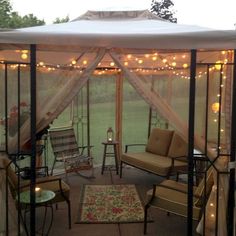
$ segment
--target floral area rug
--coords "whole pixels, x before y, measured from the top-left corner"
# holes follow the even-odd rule
[[[137,191],[135,185],[84,185],[82,191],[80,200],[79,215],[77,223],[128,223],[143,222],[144,218],[144,210]]]

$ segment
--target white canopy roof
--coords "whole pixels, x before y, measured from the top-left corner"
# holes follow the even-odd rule
[[[86,14],[76,19],[72,22],[20,29],[10,31],[0,32],[0,43],[15,44],[32,44],[55,45],[78,45],[81,47],[92,47],[119,48],[147,48],[164,49],[232,49],[236,48],[236,31],[232,30],[223,31],[221,30],[215,30],[197,26],[183,25],[167,22],[161,19],[147,11],[105,12],[96,12],[88,11]]]

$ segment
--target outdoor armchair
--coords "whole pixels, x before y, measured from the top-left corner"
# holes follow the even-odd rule
[[[176,131],[157,128],[153,128],[150,136],[146,145],[144,144],[134,144],[126,145],[125,152],[121,155],[120,166],[120,177],[122,177],[122,169],[123,163],[143,170],[161,176],[168,178],[172,175],[176,174],[178,170],[187,170],[187,157],[188,145],[183,139]],[[145,151],[129,151],[136,146],[145,146]]]
[[[188,187],[187,183],[178,182],[177,180],[165,180],[160,183],[153,185],[153,189],[149,190],[146,195],[147,199],[147,203],[145,204],[144,221],[144,234],[148,233],[147,232],[147,220],[148,208],[153,207],[158,208],[167,212],[168,213],[173,213],[180,216],[187,217],[188,199]],[[202,214],[214,182],[213,181],[213,169],[212,167],[207,170],[206,175],[201,181],[198,186],[193,188],[193,220],[199,221]]]
[[[53,191],[55,194],[55,196],[51,201],[52,204],[56,204],[62,202],[66,202],[68,207],[68,224],[70,229],[71,227],[71,214],[70,193],[70,188],[61,178],[52,176],[47,176],[45,177],[37,178],[36,181],[36,185],[42,189],[49,190]],[[9,184],[9,188],[12,194],[14,200],[18,199],[17,198],[18,194],[24,191],[30,190],[30,180],[24,180],[19,178],[15,172],[14,168],[15,170],[14,164],[11,160],[6,157],[0,159],[0,165],[2,169],[5,169],[7,179]],[[24,209],[24,205],[21,205],[20,208]]]
[[[75,172],[80,175],[84,177],[94,177],[93,166],[93,160],[91,156],[91,150],[92,146],[79,146],[77,141],[73,127],[66,128],[61,128],[49,130],[49,136],[54,155],[54,160],[53,165],[51,171],[51,176],[53,173],[56,162],[60,162],[64,164],[64,168],[66,175],[67,179],[67,173],[71,172]],[[86,154],[85,152],[86,148],[88,150]]]

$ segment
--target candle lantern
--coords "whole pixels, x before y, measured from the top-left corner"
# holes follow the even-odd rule
[[[108,142],[112,142],[114,138],[114,133],[111,127],[109,127],[107,131],[107,140]]]

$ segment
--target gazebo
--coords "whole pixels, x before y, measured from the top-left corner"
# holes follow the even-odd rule
[[[100,12],[89,11],[71,22],[65,23],[27,28],[0,32],[0,54],[1,78],[0,82],[1,96],[0,102],[1,134],[1,151],[13,156],[21,156],[26,143],[30,141],[31,168],[35,170],[36,160],[36,134],[48,127],[70,104],[78,106],[78,100],[83,106],[84,117],[73,114],[73,119],[77,120],[86,119],[86,131],[81,128],[82,140],[90,146],[92,134],[90,124],[91,101],[99,103],[96,99],[96,89],[91,88],[92,81],[102,88],[104,84],[99,85],[98,79],[104,79],[109,85],[106,89],[107,96],[100,101],[108,101],[114,103],[115,120],[105,126],[115,126],[116,138],[121,144],[130,139],[129,130],[125,129],[124,112],[124,102],[137,99],[137,94],[147,103],[147,134],[154,125],[153,120],[159,118],[171,129],[177,130],[188,144],[189,166],[188,183],[189,187],[188,212],[188,235],[192,235],[192,205],[194,160],[196,156],[194,150],[198,151],[215,168],[215,180],[214,187],[211,192],[210,199],[206,204],[205,213],[199,225],[198,230],[203,236],[210,232],[214,235],[233,235],[234,229],[234,204],[236,117],[235,95],[236,87],[236,31],[215,30],[196,26],[182,25],[167,22],[152,14],[148,11]],[[216,205],[211,213],[210,201],[215,201]],[[135,104],[131,103],[131,107],[135,110]],[[33,184],[30,191],[35,191]],[[34,183],[34,175],[30,180]],[[31,207],[35,207],[33,199]],[[20,111],[14,116],[15,110]],[[103,89],[97,93],[104,93]]]

